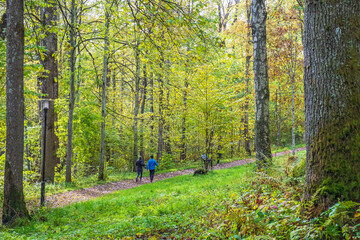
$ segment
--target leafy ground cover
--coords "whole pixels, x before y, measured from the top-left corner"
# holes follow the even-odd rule
[[[230,239],[289,239],[293,240],[308,239],[360,239],[360,203],[348,201],[344,202],[340,201],[334,205],[317,217],[313,217],[312,210],[312,206],[303,206],[301,200],[303,192],[305,169],[305,151],[297,154],[297,158],[286,156],[275,158],[275,165],[265,171],[259,172],[255,172],[247,177],[244,183],[237,189],[233,193],[230,198],[226,199],[223,203],[226,207],[226,211],[219,214],[219,210],[215,209],[208,217],[214,224],[214,228],[218,231],[213,231],[211,238]]]

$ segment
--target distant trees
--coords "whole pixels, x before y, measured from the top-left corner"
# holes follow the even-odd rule
[[[316,214],[320,213],[331,204],[341,200],[347,200],[360,201],[360,84],[360,1],[356,0],[327,1],[325,4],[319,0],[306,1],[304,27],[304,70],[306,143],[307,147],[306,164],[306,183],[304,199],[312,202]]]
[[[2,219],[3,224],[7,224],[13,222],[16,218],[29,216],[25,204],[23,190],[23,168],[24,146],[24,57],[24,4],[22,0],[16,1],[8,1],[7,10],[7,29],[6,33],[7,45],[7,59],[6,82],[6,125],[7,129],[6,134],[6,158],[5,163],[4,186],[3,214]]]
[[[72,182],[81,177],[97,173],[103,178],[109,168],[116,170],[133,168],[133,161],[140,153],[144,158],[157,153],[164,167],[177,162],[200,160],[201,155],[207,153],[211,159],[236,157],[252,153],[254,146],[255,99],[253,84],[251,30],[250,25],[254,27],[256,62],[255,66],[259,98],[265,101],[255,108],[265,113],[266,98],[270,91],[261,83],[266,75],[264,64],[264,15],[254,15],[253,24],[250,24],[250,1],[227,0],[211,1],[207,5],[202,1],[105,1],[92,1],[76,0],[57,1],[34,1],[26,5],[24,17],[26,30],[25,38],[24,99],[26,146],[25,156],[27,171],[23,178],[30,183],[39,179],[41,158],[39,136],[41,131],[38,104],[39,97],[56,99],[48,112],[54,110],[47,134],[46,164],[49,168],[47,180]],[[5,87],[5,44],[0,40],[0,164],[5,166]],[[274,72],[270,87],[281,78],[281,87],[287,89],[290,85],[284,64],[281,71]],[[269,8],[272,17],[274,31],[269,36],[275,43],[279,24],[273,18],[280,19],[276,9]],[[291,122],[281,124],[284,144],[291,135]],[[290,111],[288,97],[286,102],[278,100],[282,120],[286,117],[285,113]],[[267,151],[258,154],[259,158],[271,154],[268,145],[258,145]],[[284,23],[281,30],[288,36],[291,29]],[[282,61],[273,55],[268,55],[274,64]],[[294,113],[299,120],[303,109],[297,109]],[[269,144],[268,138],[258,137],[259,142]],[[258,1],[260,12],[264,13],[263,2]],[[257,126],[268,126],[262,124],[262,118],[258,118]],[[295,81],[296,89],[301,89],[300,81]],[[284,57],[290,48],[283,47]],[[4,4],[0,2],[0,12],[2,15]],[[276,120],[269,118],[272,127]],[[279,69],[270,65],[270,71]],[[284,89],[280,99],[285,99]],[[270,108],[274,101],[271,97]],[[108,16],[104,14],[108,8]]]

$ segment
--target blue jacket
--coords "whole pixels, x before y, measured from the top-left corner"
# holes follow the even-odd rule
[[[150,170],[155,170],[155,165],[158,166],[159,166],[156,161],[156,159],[155,161],[152,157],[148,162],[147,165],[147,169]]]

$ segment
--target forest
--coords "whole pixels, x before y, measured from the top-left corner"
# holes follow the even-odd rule
[[[0,198],[2,221],[0,236],[5,239],[278,239],[360,239],[360,2],[356,0],[324,1],[320,0],[22,0],[0,0]],[[154,183],[150,163],[152,158],[157,160]],[[138,159],[143,160],[146,170],[138,165]],[[139,168],[144,175],[138,183]]]

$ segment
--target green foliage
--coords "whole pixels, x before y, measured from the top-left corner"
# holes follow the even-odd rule
[[[305,156],[299,160],[298,161],[294,163],[294,165],[292,169],[292,176],[295,177],[301,177],[305,176],[306,166],[306,158]]]
[[[309,218],[312,214],[311,212],[300,215],[301,199],[304,183],[303,175],[300,177],[293,177],[289,172],[287,161],[287,157],[284,156],[279,158],[275,159],[277,166],[268,169],[267,172],[258,172],[247,179],[245,184],[224,203],[227,209],[224,215],[211,214],[211,221],[218,221],[217,226],[221,226],[221,233],[217,233],[213,235],[214,237],[240,239],[266,239],[265,236],[277,239],[290,239],[294,240],[303,239],[360,239],[360,203],[348,201],[337,203],[324,212],[318,218]],[[295,166],[302,163],[304,153],[300,153],[301,160]]]
[[[299,228],[291,233],[291,239],[295,240],[307,238],[312,239],[344,239],[348,240],[353,239],[360,239],[360,203],[349,201],[345,201],[343,202],[339,202],[330,207],[327,211],[323,212],[319,217],[311,219],[310,221],[305,221],[306,225],[297,227]]]

